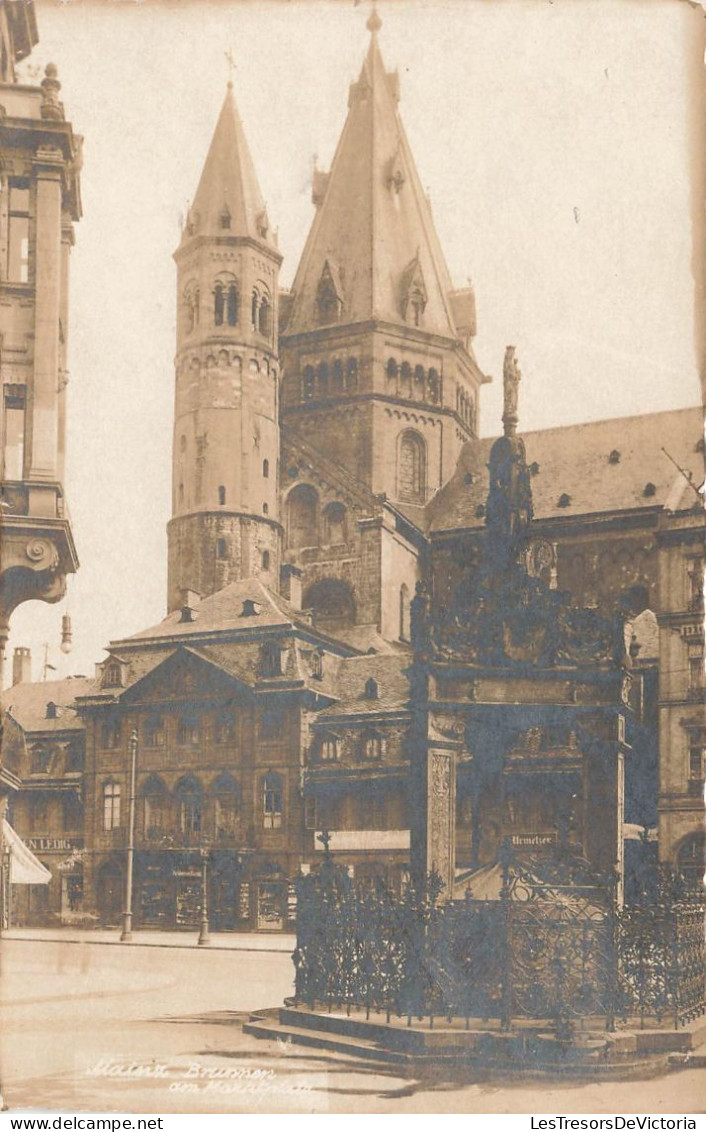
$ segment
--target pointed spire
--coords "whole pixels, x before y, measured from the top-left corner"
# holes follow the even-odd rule
[[[430,212],[398,111],[399,91],[398,75],[386,72],[377,41],[381,21],[374,7],[367,24],[371,39],[359,77],[350,87],[347,118],[328,178],[316,169],[314,190],[317,212],[292,286],[293,306],[286,333],[301,333],[329,323],[335,305],[316,302],[326,262],[336,265],[338,314],[334,321],[352,323],[380,320],[416,326],[447,337],[458,338],[449,297],[453,289]]]
[[[233,83],[228,81],[224,100],[195,196],[188,215],[183,241],[195,235],[251,237],[274,247],[273,235],[270,230],[265,205],[233,94]]]

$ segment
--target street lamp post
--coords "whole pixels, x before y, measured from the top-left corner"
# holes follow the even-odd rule
[[[209,849],[203,846],[200,851],[201,855],[202,874],[201,878],[202,884],[201,914],[200,929],[198,940],[198,946],[210,945],[208,898],[208,869]]]
[[[137,761],[138,739],[136,731],[132,731],[129,741],[130,763],[130,784],[128,802],[128,832],[125,895],[125,904],[122,919],[122,929],[120,937],[120,942],[130,942],[132,938],[133,875],[135,844],[136,771]]]

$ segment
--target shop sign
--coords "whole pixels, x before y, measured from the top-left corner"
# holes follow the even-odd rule
[[[83,848],[84,840],[82,837],[65,837],[61,838],[43,837],[25,837],[23,839],[26,846],[33,852],[71,852]]]

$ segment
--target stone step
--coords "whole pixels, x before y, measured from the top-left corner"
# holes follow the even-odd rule
[[[310,1028],[301,1028],[255,1017],[243,1026],[243,1032],[259,1039],[276,1040],[344,1053],[361,1058],[389,1063],[406,1064],[409,1060],[409,1056],[400,1051],[381,1048],[374,1042],[332,1033],[317,1032]]]

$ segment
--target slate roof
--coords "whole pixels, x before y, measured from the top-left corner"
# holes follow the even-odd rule
[[[411,657],[402,655],[373,655],[340,659],[333,682],[332,694],[336,697],[336,702],[318,713],[317,720],[341,716],[364,715],[378,715],[383,712],[403,711],[407,709],[409,698],[409,682],[405,673],[411,662]],[[377,681],[378,687],[378,698],[370,699],[365,697],[365,684],[371,678]]]
[[[286,334],[298,334],[318,327],[317,291],[326,268],[340,290],[345,324],[380,319],[403,324],[404,290],[411,273],[421,275],[426,295],[423,329],[457,338],[449,296],[453,288],[436,233],[431,214],[397,108],[398,96],[397,75],[386,72],[378,46],[376,28],[358,80],[350,86],[349,111],[328,178],[319,173],[319,183],[327,186],[312,225],[292,287],[292,303]]]
[[[69,730],[83,730],[83,724],[76,712],[74,704],[76,697],[88,694],[96,685],[95,679],[77,676],[62,680],[19,683],[6,690],[3,695],[3,704],[5,709],[25,732],[61,732]],[[46,718],[47,705],[51,702],[57,705],[57,718]]]
[[[696,407],[527,432],[523,432],[528,465],[538,464],[531,480],[535,518],[540,520],[655,507],[673,511],[688,510],[698,503],[698,495],[666,455],[663,449],[692,477],[694,486],[701,487],[704,477],[703,438],[703,409]],[[488,492],[488,457],[495,438],[469,441],[462,450],[454,476],[430,502],[427,508],[427,531],[483,527],[484,519],[477,509],[485,505]],[[569,504],[561,507],[558,501],[563,494],[569,496]],[[617,462],[611,462],[611,452],[618,452]],[[654,491],[644,492],[648,484],[654,485]]]
[[[194,235],[249,237],[270,246],[275,247],[273,235],[269,230],[263,237],[263,221],[265,217],[265,205],[233,94],[230,82],[224,101],[193,202],[189,211],[189,219],[194,226],[193,234],[186,226],[182,239],[182,246]],[[230,213],[230,226],[224,230],[220,221],[225,209]]]
[[[258,579],[250,578],[235,582],[210,596],[202,599],[194,607],[195,615],[193,621],[182,621],[180,610],[174,611],[156,625],[141,631],[127,639],[111,642],[111,652],[121,656],[121,646],[131,646],[135,643],[163,638],[192,637],[197,634],[228,630],[255,630],[267,627],[301,625],[311,629],[302,613],[294,609],[285,599],[276,596]],[[243,603],[247,600],[255,602],[258,612],[253,616],[243,616]]]

